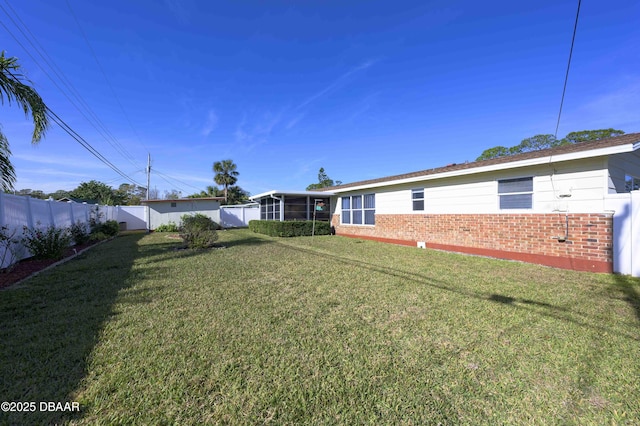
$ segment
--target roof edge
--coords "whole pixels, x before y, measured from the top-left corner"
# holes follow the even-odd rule
[[[595,141],[563,146],[497,158],[451,165],[431,169],[379,178],[360,181],[327,188],[327,190],[336,193],[392,185],[482,173],[566,161],[603,156],[635,151],[640,149],[640,133],[633,133]]]

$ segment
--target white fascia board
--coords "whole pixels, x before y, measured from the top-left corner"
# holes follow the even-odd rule
[[[254,195],[249,197],[249,199],[253,200],[268,197],[279,195],[290,196],[301,196],[324,197],[330,197],[335,194],[331,191],[290,191],[273,190],[262,193]]]
[[[472,168],[419,176],[408,178],[360,185],[346,188],[332,190],[336,194],[380,187],[390,186],[432,180],[491,172],[548,164],[611,155],[621,153],[630,152],[640,149],[640,143],[628,144],[594,150],[576,152],[536,158],[512,162]]]

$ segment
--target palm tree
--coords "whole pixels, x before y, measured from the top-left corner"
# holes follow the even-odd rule
[[[213,165],[213,170],[215,173],[214,180],[216,184],[224,186],[225,204],[228,199],[228,190],[229,186],[234,185],[237,181],[237,177],[240,173],[236,171],[237,166],[230,160],[215,161]]]
[[[10,105],[14,101],[21,106],[27,118],[30,111],[34,125],[34,129],[32,139],[32,144],[37,144],[44,135],[49,125],[47,114],[46,116],[47,108],[43,101],[36,91],[30,86],[24,83],[25,78],[20,72],[20,66],[17,62],[17,58],[11,57],[5,57],[5,51],[0,52],[0,100],[4,105],[5,97]],[[0,129],[0,184],[5,191],[12,189],[15,182],[15,171],[11,163],[9,158],[11,154],[8,141],[6,137]]]

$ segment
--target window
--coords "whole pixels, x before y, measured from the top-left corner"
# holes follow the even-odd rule
[[[375,225],[375,194],[365,194],[364,197],[364,223],[367,225]]]
[[[357,195],[349,197],[342,197],[341,205],[342,209],[341,216],[341,224],[348,224],[361,225],[359,224],[371,225],[375,225],[375,194],[366,194],[364,195]]]
[[[346,224],[347,224],[351,223],[350,202],[350,197],[342,197],[342,206],[341,223]]]
[[[351,198],[352,208],[351,213],[352,211],[352,224],[362,224],[362,213],[363,215],[362,206],[362,196],[358,195],[359,196],[352,196]]]
[[[260,200],[261,208],[261,220],[280,220],[280,201],[272,198],[264,198]]]
[[[413,211],[423,211],[424,209],[424,190],[423,188],[421,189],[413,189],[412,192],[412,197]]]
[[[628,192],[640,189],[640,178],[635,177],[627,174],[626,176],[625,174],[625,192]]]
[[[175,202],[171,202],[170,206],[173,208],[177,207],[177,203]]]
[[[498,181],[498,187],[499,203],[500,209],[532,209],[533,183],[533,177],[525,177],[527,178],[506,179]]]

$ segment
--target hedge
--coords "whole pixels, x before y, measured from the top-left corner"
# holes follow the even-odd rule
[[[311,236],[313,227],[313,221],[284,221],[262,220],[251,220],[249,223],[249,229],[254,232],[271,236],[282,237]],[[330,223],[322,221],[315,221],[315,235],[330,235]]]

